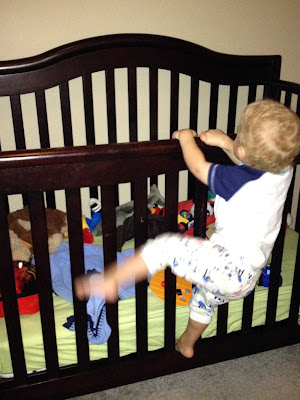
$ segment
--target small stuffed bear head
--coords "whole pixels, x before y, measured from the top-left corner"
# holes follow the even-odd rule
[[[32,238],[31,233],[31,226],[29,214],[29,207],[25,206],[24,208],[8,214],[8,222],[11,246],[13,260],[28,261],[32,258],[33,254]],[[45,210],[48,236],[49,253],[54,253],[63,240],[63,233],[67,231],[67,220],[66,213],[59,210],[46,208]]]

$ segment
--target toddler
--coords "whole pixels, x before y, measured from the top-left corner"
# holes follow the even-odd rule
[[[139,250],[118,269],[110,268],[103,279],[90,280],[85,276],[79,278],[75,283],[77,297],[82,299],[92,294],[104,296],[108,302],[117,301],[119,284],[123,286],[133,276],[139,281],[169,266],[173,273],[191,282],[195,285],[190,303],[190,315],[187,328],[176,343],[176,350],[186,357],[191,358],[194,354],[194,345],[210,322],[217,306],[244,297],[253,290],[271,252],[280,228],[284,204],[293,174],[292,164],[300,149],[300,119],[295,113],[281,104],[272,100],[262,100],[249,104],[242,113],[235,141],[218,129],[209,130],[199,134],[200,139],[208,145],[217,146],[223,149],[235,165],[221,165],[208,162],[193,138],[199,135],[194,131],[189,129],[180,130],[173,133],[173,138],[179,141],[187,167],[195,177],[208,186],[216,196],[214,211],[216,219],[216,230],[210,239],[183,236],[175,233],[166,233],[146,242]]]

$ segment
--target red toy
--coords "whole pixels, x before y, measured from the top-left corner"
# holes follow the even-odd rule
[[[31,314],[36,313],[39,309],[39,301],[37,292],[36,275],[35,270],[35,266],[28,262],[20,261],[14,261],[13,264],[18,306],[20,315],[27,314]],[[1,292],[0,294],[0,317],[4,317],[4,310],[2,301]]]

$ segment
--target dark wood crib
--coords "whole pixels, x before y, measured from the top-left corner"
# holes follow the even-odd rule
[[[107,304],[107,318],[112,330],[107,347],[107,357],[91,361],[86,331],[86,304],[73,297],[76,332],[77,363],[60,366],[58,355],[45,214],[45,207],[57,208],[55,192],[61,191],[65,193],[72,275],[73,279],[84,272],[82,225],[82,188],[88,188],[88,197],[101,197],[102,208],[104,261],[106,265],[115,260],[117,247],[115,206],[120,203],[119,194],[120,184],[130,183],[130,191],[134,204],[135,248],[147,240],[147,195],[149,183],[157,183],[157,176],[164,176],[167,231],[177,231],[177,206],[181,172],[186,169],[178,142],[170,139],[170,134],[181,126],[199,130],[203,121],[204,129],[219,127],[220,114],[224,114],[222,129],[233,135],[236,130],[236,121],[241,106],[262,97],[273,98],[293,107],[300,116],[300,85],[280,80],[281,56],[242,56],[222,54],[182,40],[162,36],[138,34],[125,34],[92,38],[65,45],[38,56],[0,63],[0,95],[5,103],[0,119],[11,121],[14,138],[11,145],[6,143],[8,133],[2,126],[0,162],[0,235],[1,244],[0,281],[12,369],[11,377],[0,378],[0,398],[5,399],[65,398],[101,390],[284,346],[299,342],[300,329],[298,325],[300,274],[298,242],[287,317],[277,322],[276,314],[287,214],[291,212],[293,201],[295,211],[295,231],[299,232],[300,226],[296,170],[284,212],[282,227],[273,252],[264,324],[252,326],[254,292],[244,299],[240,329],[228,333],[227,324],[229,310],[227,304],[218,309],[216,334],[198,341],[194,358],[187,360],[175,351],[176,306],[175,301],[176,279],[167,269],[165,278],[164,327],[164,342],[160,349],[148,352],[147,281],[136,285],[136,352],[120,357],[118,304]],[[11,196],[22,195],[23,203],[29,205],[33,243],[39,289],[40,314],[45,358],[45,369],[27,372],[21,325],[16,296],[7,219]],[[205,237],[207,190],[203,185],[186,175],[187,181],[185,199],[193,199],[195,206],[195,235]],[[72,98],[71,81],[80,79],[84,139],[77,140],[75,133],[77,126],[73,109]],[[54,145],[55,125],[50,124],[48,93],[53,87],[57,89],[62,140],[59,146]],[[28,145],[30,126],[25,118],[24,96],[31,96],[40,146]],[[215,162],[230,162],[219,149],[207,147],[197,139],[208,159]],[[96,123],[100,100],[105,104],[106,124],[105,133],[98,134],[99,127]],[[120,101],[126,109],[126,130],[129,140],[118,140],[123,120],[119,118]],[[94,75],[103,72],[104,94],[97,93]],[[120,71],[126,77],[125,91],[121,88],[117,76]],[[140,84],[139,73],[146,75],[146,84]],[[163,124],[168,135],[162,137],[159,132]],[[147,127],[147,139],[142,133],[143,122]],[[180,111],[186,107],[186,115],[182,118]],[[168,124],[161,122],[163,112]],[[141,95],[147,98],[141,106]]]

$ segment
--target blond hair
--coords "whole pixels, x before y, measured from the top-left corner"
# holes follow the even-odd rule
[[[253,102],[248,105],[243,112],[240,121],[237,138],[237,144],[243,146],[245,153],[245,164],[257,169],[274,173],[278,173],[287,166],[292,164],[295,158],[299,154],[300,148],[300,120],[297,114],[282,104],[270,99]]]

